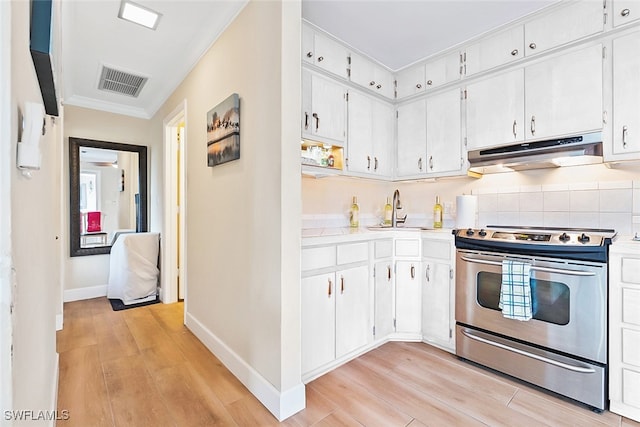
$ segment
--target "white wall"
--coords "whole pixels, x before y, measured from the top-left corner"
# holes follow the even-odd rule
[[[63,170],[65,179],[63,188],[64,200],[62,209],[63,221],[65,225],[62,236],[64,252],[64,288],[66,300],[78,298],[88,298],[102,295],[106,295],[106,286],[108,282],[109,266],[109,254],[77,257],[70,257],[69,226],[69,186],[68,137],[74,137],[147,146],[150,146],[150,120],[136,118],[74,106],[66,106],[64,121],[64,159]],[[149,220],[153,217],[155,213],[152,208],[149,212]],[[148,157],[152,154],[149,148]]]
[[[11,200],[11,254],[13,273],[13,351],[12,364],[13,397],[12,407],[3,409],[50,411],[54,409],[57,392],[56,314],[60,297],[60,213],[61,209],[59,196],[60,184],[61,117],[54,124],[47,118],[47,134],[41,138],[42,164],[40,171],[34,171],[31,179],[22,175],[15,165],[18,130],[18,111],[23,110],[25,102],[42,102],[39,88],[29,50],[29,32],[30,2],[11,2],[12,39],[11,44],[11,101],[10,112],[11,136],[8,142],[11,146],[10,164]],[[53,424],[49,421],[37,423],[27,421],[16,425]]]
[[[186,99],[187,106],[186,127],[186,190],[187,324],[277,417],[283,418],[300,409],[304,403],[304,388],[301,383],[300,358],[299,272],[300,242],[299,126],[300,86],[300,1],[252,1],[245,7],[153,118],[153,141],[158,145],[163,139],[162,121]],[[234,92],[240,95],[241,155],[239,160],[209,168],[206,157],[206,113]],[[150,168],[159,170],[164,161],[155,155]],[[152,201],[162,206],[162,199]]]

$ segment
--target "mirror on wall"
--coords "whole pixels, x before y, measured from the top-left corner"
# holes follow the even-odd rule
[[[69,142],[70,196],[70,256],[79,256],[110,253],[111,245],[120,233],[147,232],[147,147],[143,146],[70,137]]]

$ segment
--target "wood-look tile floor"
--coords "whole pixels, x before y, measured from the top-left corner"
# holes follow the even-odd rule
[[[57,344],[60,360],[58,410],[69,410],[69,420],[57,422],[61,426],[271,426],[279,423],[183,324],[183,304],[158,304],[113,313],[106,297],[64,304],[64,329],[58,333]],[[307,408],[280,424],[288,426],[519,426],[640,426],[640,424],[607,412],[596,414],[583,407],[557,398],[502,376],[458,360],[455,356],[422,343],[388,343],[307,384]]]

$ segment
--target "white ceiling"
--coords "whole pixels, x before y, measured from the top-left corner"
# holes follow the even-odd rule
[[[249,0],[139,0],[135,2],[163,14],[156,31],[117,18],[121,0],[66,0],[61,2],[63,103],[145,118],[152,117],[210,46]],[[398,69],[553,3],[558,0],[302,0],[303,17],[393,70]],[[103,64],[122,71],[147,77],[148,81],[137,98],[98,90],[98,81]]]

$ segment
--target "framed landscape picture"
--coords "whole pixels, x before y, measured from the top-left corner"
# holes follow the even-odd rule
[[[234,93],[207,113],[207,159],[209,168],[240,158],[240,116],[239,95]]]

